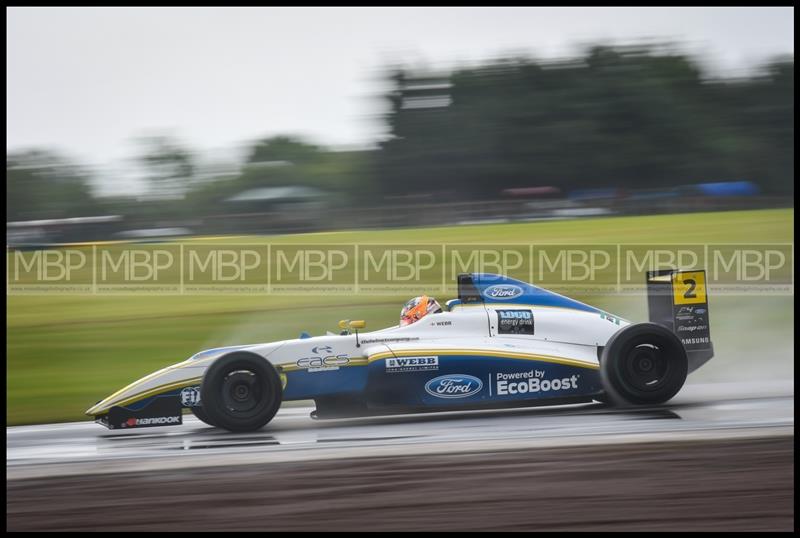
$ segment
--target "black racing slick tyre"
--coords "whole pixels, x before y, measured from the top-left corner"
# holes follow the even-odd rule
[[[278,374],[269,362],[257,355],[250,353],[233,353],[216,359],[205,372],[201,385],[201,392],[204,412],[213,425],[230,431],[241,432],[258,430],[269,422],[279,409],[282,399],[282,387]]]
[[[600,361],[600,370],[603,386],[610,403],[618,405],[643,405],[664,403],[672,398],[683,386],[688,373],[688,361],[685,349],[676,335],[664,327],[653,323],[639,323],[625,327],[613,335],[604,347]]]
[[[210,426],[215,426],[210,419],[202,406],[195,406],[190,408],[192,414],[201,421]]]

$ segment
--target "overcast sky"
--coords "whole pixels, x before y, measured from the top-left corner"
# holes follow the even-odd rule
[[[232,150],[255,138],[284,133],[303,135],[318,143],[335,146],[368,145],[384,132],[377,116],[381,111],[382,68],[396,62],[437,67],[482,60],[513,51],[546,58],[575,54],[587,42],[625,43],[645,38],[683,42],[689,52],[703,54],[703,61],[723,74],[741,74],[775,54],[793,54],[793,8],[182,8],[8,8],[7,13],[7,150],[47,145],[81,161],[129,178],[125,163],[137,152],[132,137],[167,131],[197,151],[213,156],[232,156]],[[135,183],[107,185],[112,191],[136,191]]]

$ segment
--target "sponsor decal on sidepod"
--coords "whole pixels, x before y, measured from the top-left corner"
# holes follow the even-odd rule
[[[577,389],[579,376],[575,374],[569,377],[550,379],[544,379],[545,371],[541,370],[534,370],[527,372],[503,373],[496,373],[496,395],[522,394],[563,390],[570,389]]]
[[[296,365],[300,368],[306,369],[309,372],[317,372],[338,370],[342,366],[349,364],[349,356],[346,354],[341,354],[337,355],[332,355],[323,357],[319,356],[301,358],[296,361]]]
[[[453,398],[463,398],[479,393],[483,386],[482,381],[476,377],[468,375],[450,374],[435,378],[427,382],[424,389],[431,395],[440,398],[452,399]]]
[[[534,335],[534,318],[531,310],[497,310],[498,322],[498,326],[497,330],[498,334],[513,334]]]
[[[409,357],[387,358],[385,362],[386,372],[406,372],[432,370],[438,370],[438,356],[425,356],[423,357]]]

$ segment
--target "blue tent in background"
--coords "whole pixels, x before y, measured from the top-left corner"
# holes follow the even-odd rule
[[[695,188],[700,191],[700,194],[707,196],[749,196],[759,194],[759,187],[752,182],[748,181],[736,181],[734,182],[726,182],[704,183],[695,185]]]

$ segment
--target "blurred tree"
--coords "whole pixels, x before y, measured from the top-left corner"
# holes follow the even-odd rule
[[[6,178],[7,200],[7,222],[15,221],[64,218],[103,214],[100,205],[93,197],[89,183],[89,175],[87,171],[51,151],[37,149],[29,151],[7,154],[7,174]]]
[[[416,72],[395,68],[387,74],[392,87],[385,95],[389,110],[385,118],[389,134],[376,150],[335,151],[294,136],[276,136],[253,142],[240,169],[217,175],[206,170],[203,182],[192,153],[169,136],[140,137],[141,150],[138,161],[145,169],[158,201],[138,203],[131,199],[97,202],[92,197],[87,172],[53,153],[40,150],[7,154],[7,214],[9,220],[56,218],[126,211],[146,222],[219,212],[219,202],[245,190],[273,186],[310,186],[328,192],[331,207],[369,203],[407,196],[440,201],[496,198],[503,188],[554,185],[562,189],[671,187],[686,184],[747,179],[758,183],[766,193],[792,195],[794,182],[794,58],[775,58],[753,77],[736,79],[710,79],[695,60],[670,45],[638,45],[623,47],[593,46],[577,57],[549,63],[522,57],[502,59],[449,72]]]
[[[631,188],[675,186],[692,183],[748,179],[759,183],[767,193],[793,193],[793,59],[771,62],[763,75],[744,80],[708,81],[696,61],[667,44],[621,47],[591,46],[581,58],[545,63],[523,58],[504,59],[446,74],[418,73],[394,69],[388,77],[393,87],[386,95],[390,110],[386,116],[390,134],[376,157],[376,179],[383,197],[428,191],[447,199],[496,197],[502,188],[553,185],[565,189],[612,187]]]
[[[286,162],[294,164],[301,164],[312,163],[319,160],[324,150],[318,146],[307,143],[296,137],[288,136],[278,136],[264,139],[255,143],[249,152],[247,163],[274,163]]]
[[[350,204],[371,195],[374,184],[370,171],[371,160],[369,151],[333,151],[304,141],[297,137],[279,136],[256,141],[248,152],[246,161],[237,175],[224,177],[198,185],[187,194],[187,200],[195,212],[213,213],[219,211],[219,202],[246,190],[267,187],[296,186],[314,187],[328,193],[334,205]]]
[[[137,140],[142,150],[138,160],[145,169],[157,198],[182,198],[191,184],[194,173],[194,166],[192,154],[169,136],[158,135],[138,138]]]
[[[241,174],[236,183],[235,188],[251,188],[269,186],[286,186],[297,185],[314,187],[333,192],[351,192],[363,178],[359,168],[361,164],[358,157],[360,152],[336,152],[306,142],[296,137],[279,136],[262,140],[254,144]]]

